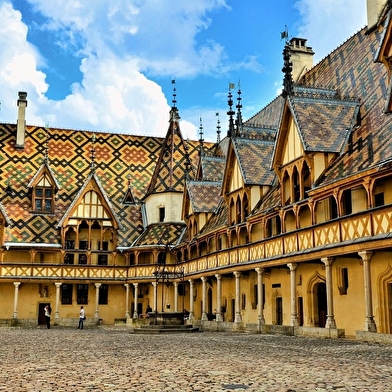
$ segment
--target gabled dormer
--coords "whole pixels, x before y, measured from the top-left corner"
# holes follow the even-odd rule
[[[184,190],[182,218],[187,224],[190,239],[197,235],[199,231],[203,228],[211,216],[216,210],[220,202],[221,186],[221,181],[188,181]]]
[[[128,181],[128,187],[124,195],[124,197],[122,203],[126,205],[134,205],[136,204],[136,200],[133,194],[131,184],[130,178]]]
[[[334,90],[326,89],[299,87],[295,87],[292,94],[287,98],[280,127],[278,132],[272,160],[272,167],[279,179],[281,186],[281,205],[288,205],[299,201],[307,197],[307,192],[336,156],[340,154],[347,143],[352,130],[357,122],[359,110],[359,102],[355,100],[340,99]]]
[[[107,196],[94,172],[90,175],[59,223],[59,227],[61,231],[62,244],[65,249],[112,251],[116,246],[116,232],[120,227],[119,220]]]
[[[58,184],[54,175],[47,162],[45,162],[40,168],[36,174],[32,179],[28,185],[28,187],[31,191],[31,199],[32,211],[36,213],[53,213],[55,206],[55,196],[59,189],[59,184]]]

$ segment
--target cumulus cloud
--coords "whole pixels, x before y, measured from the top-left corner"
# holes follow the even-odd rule
[[[325,0],[321,3],[313,0],[299,0],[294,4],[301,14],[301,21],[298,30],[299,35],[309,39],[309,43],[315,52],[315,60],[318,61],[327,55],[360,29],[366,25],[366,0]]]

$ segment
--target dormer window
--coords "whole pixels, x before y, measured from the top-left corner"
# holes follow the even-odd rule
[[[32,207],[35,212],[48,213],[52,213],[54,210],[54,189],[50,181],[47,176],[48,175],[43,175],[36,185],[33,187],[32,198]]]

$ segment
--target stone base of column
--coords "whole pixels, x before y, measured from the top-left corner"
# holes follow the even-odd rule
[[[189,318],[188,316],[189,321],[193,321],[195,318],[194,314],[195,313],[191,312],[189,314]]]
[[[138,319],[138,313],[136,312],[134,312],[133,317],[133,319]]]
[[[377,332],[377,328],[374,320],[373,317],[367,317],[365,321],[365,326],[364,330],[368,332]]]
[[[219,321],[223,321],[223,318],[221,314],[219,313],[217,313],[216,316],[216,321],[218,322]]]
[[[206,312],[203,312],[201,320],[204,321],[208,321],[208,317]]]
[[[336,324],[334,318],[335,317],[327,316],[327,318],[325,328],[336,329]]]
[[[241,314],[237,313],[235,316],[235,318],[234,322],[238,323],[242,322],[242,319]]]

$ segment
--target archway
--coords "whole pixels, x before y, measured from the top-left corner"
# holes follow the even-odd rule
[[[315,326],[321,327],[324,328],[326,324],[327,314],[327,303],[326,284],[323,282],[321,282],[316,284],[314,289],[315,295]]]

